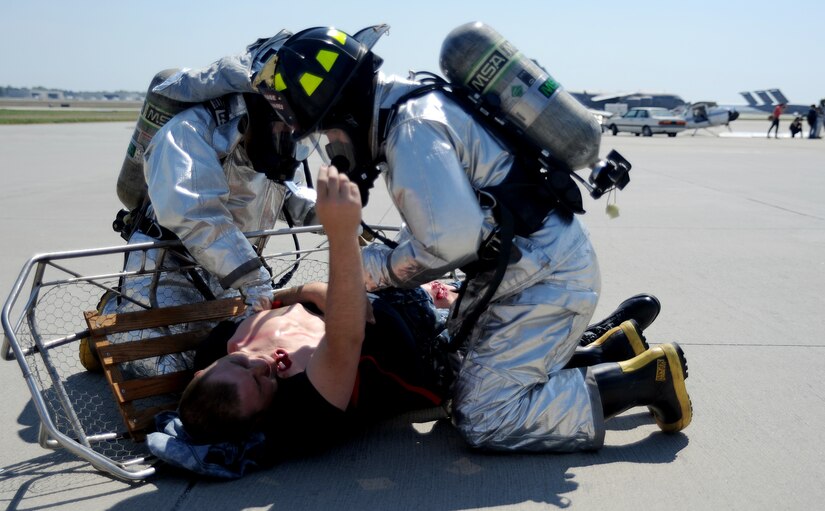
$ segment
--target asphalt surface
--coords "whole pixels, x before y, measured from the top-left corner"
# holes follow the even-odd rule
[[[605,445],[599,452],[575,454],[486,454],[468,449],[439,412],[414,413],[381,424],[343,446],[316,458],[282,464],[233,482],[209,482],[166,469],[144,483],[130,484],[111,478],[65,452],[45,450],[37,444],[38,419],[16,361],[0,362],[2,397],[0,448],[0,504],[14,510],[57,509],[173,510],[186,509],[376,509],[401,510],[534,509],[693,509],[818,509],[825,497],[825,447],[820,437],[825,411],[822,370],[825,365],[825,255],[825,145],[822,140],[765,139],[768,121],[736,121],[733,136],[717,137],[707,132],[669,137],[604,136],[601,153],[615,147],[633,163],[631,184],[618,195],[619,217],[611,220],[604,212],[606,201],[586,201],[586,221],[600,257],[604,290],[596,317],[609,313],[624,297],[643,291],[659,296],[664,310],[646,333],[649,343],[680,342],[690,364],[687,385],[694,408],[693,422],[682,434],[662,435],[645,410],[635,409],[609,422]],[[25,261],[34,254],[121,244],[109,225],[118,206],[113,187],[132,128],[128,123],[34,126],[0,126],[0,234],[0,292],[4,300]],[[399,218],[380,189],[374,193],[365,217],[372,223],[397,223]]]

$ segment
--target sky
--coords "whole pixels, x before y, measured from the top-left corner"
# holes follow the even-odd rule
[[[294,32],[313,26],[332,26],[351,33],[373,24],[388,23],[392,29],[373,49],[384,59],[384,73],[405,75],[412,69],[439,72],[438,61],[442,41],[453,28],[471,21],[482,21],[493,27],[527,56],[540,62],[556,80],[570,91],[627,92],[645,91],[676,93],[688,101],[714,100],[722,104],[744,104],[740,91],[779,88],[792,103],[810,104],[825,97],[825,0],[797,0],[786,3],[765,0],[621,1],[570,0],[475,1],[319,0],[311,2],[216,0],[183,1],[179,0],[0,0],[3,28],[0,32],[0,86],[53,88],[77,91],[145,91],[155,72],[171,67],[203,67],[225,55],[239,53],[258,37],[269,37],[284,27]]]

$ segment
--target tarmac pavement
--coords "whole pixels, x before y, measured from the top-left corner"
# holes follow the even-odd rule
[[[601,154],[615,148],[633,163],[630,185],[617,195],[621,215],[611,220],[604,212],[606,201],[585,201],[587,224],[601,261],[603,294],[595,318],[608,314],[625,296],[650,291],[662,300],[663,312],[645,333],[650,343],[680,342],[690,364],[687,385],[694,408],[693,422],[682,434],[662,435],[645,409],[633,410],[609,422],[605,445],[599,452],[572,454],[487,454],[468,449],[439,410],[419,412],[379,424],[348,443],[313,459],[284,463],[233,482],[206,482],[166,468],[144,483],[133,484],[115,480],[65,452],[44,450],[37,443],[38,419],[16,361],[0,362],[2,397],[0,448],[0,504],[12,510],[44,509],[131,510],[235,509],[310,510],[320,509],[399,510],[537,509],[674,510],[717,509],[817,509],[825,499],[825,446],[819,437],[825,414],[822,368],[825,364],[825,199],[825,145],[822,140],[765,139],[768,121],[737,121],[731,125],[737,136],[711,136],[728,132],[723,128],[665,137],[604,136]],[[0,232],[4,241],[0,259],[0,294],[4,300],[26,259],[37,253],[122,244],[109,225],[118,208],[114,184],[133,125],[124,123],[0,127]],[[371,223],[397,224],[399,220],[379,182],[364,217]]]

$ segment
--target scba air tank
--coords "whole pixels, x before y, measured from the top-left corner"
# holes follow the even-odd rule
[[[143,169],[143,155],[150,141],[157,131],[170,119],[176,114],[191,106],[191,103],[176,101],[151,92],[155,87],[177,72],[179,69],[167,69],[157,74],[153,79],[148,89],[143,106],[127,150],[117,182],[117,195],[124,206],[131,210],[141,206],[147,194],[147,189]]]
[[[462,25],[449,33],[442,45],[440,57],[441,70],[449,81],[467,88],[483,97],[496,96],[502,113],[526,134],[532,142],[574,170],[592,166],[597,163],[601,134],[600,126],[593,115],[535,62],[525,57],[508,41],[492,28],[480,22]]]

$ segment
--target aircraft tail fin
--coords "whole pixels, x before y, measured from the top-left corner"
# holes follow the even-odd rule
[[[774,100],[768,95],[767,91],[761,90],[753,92],[762,100],[765,105],[770,105],[774,104]]]
[[[788,104],[789,102],[788,100],[782,93],[779,89],[771,89],[767,92],[774,98],[775,98],[777,103],[783,103]]]
[[[751,92],[740,92],[740,94],[747,102],[749,106],[757,106],[757,103],[758,104],[756,100],[753,96]]]

